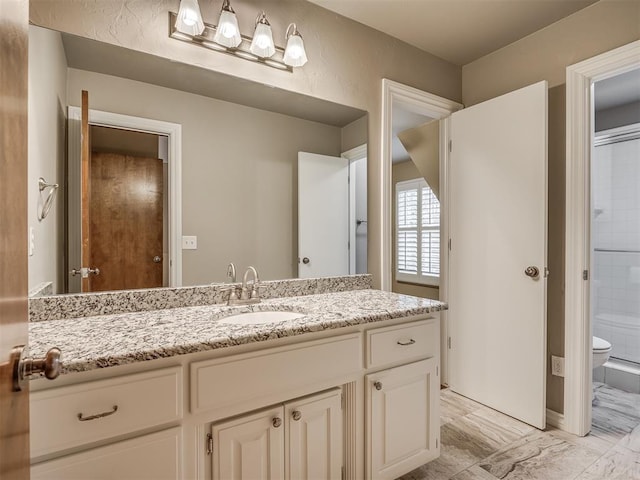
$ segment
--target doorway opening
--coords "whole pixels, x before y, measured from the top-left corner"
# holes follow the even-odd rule
[[[89,209],[91,266],[100,269],[100,274],[91,279],[91,292],[148,288],[168,286],[168,263],[162,260],[168,257],[168,197],[167,193],[168,165],[168,136],[95,125],[90,127],[90,168]]]
[[[590,318],[593,338],[593,405],[591,430],[596,434],[607,433],[620,440],[640,425],[640,194],[640,79],[639,68],[594,83],[594,136],[591,161],[591,246],[592,269]]]
[[[92,179],[105,188],[96,188],[95,202],[92,194],[88,211],[95,210],[94,220],[107,218],[105,225],[96,227],[97,255],[100,264],[82,265],[93,270],[102,268],[101,275],[92,274],[92,284],[97,283],[95,291],[114,290],[163,286],[177,287],[182,284],[181,213],[181,125],[173,123],[94,110],[88,110],[91,148]],[[72,275],[82,262],[82,219],[81,130],[82,116],[80,107],[69,107],[68,148],[67,250],[67,293],[82,292],[82,275]],[[141,246],[137,253],[133,245]],[[146,263],[148,268],[143,268],[139,263]],[[120,266],[114,274],[116,264]]]

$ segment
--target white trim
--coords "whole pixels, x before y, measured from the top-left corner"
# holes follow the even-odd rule
[[[400,105],[414,112],[440,120],[440,192],[441,214],[441,265],[439,291],[439,300],[446,302],[448,298],[448,184],[449,142],[449,115],[463,108],[462,104],[410,87],[388,79],[382,79],[382,87],[380,189],[381,198],[379,219],[381,244],[380,249],[381,289],[390,292],[392,284],[392,197],[393,189],[391,172],[392,154],[392,114],[394,105]],[[448,384],[448,316],[446,310],[440,313],[441,367],[440,383],[444,385]]]
[[[355,162],[367,158],[367,145],[366,143],[342,153],[341,157],[349,160],[349,246],[349,272],[351,275],[356,274],[356,220],[356,184],[353,180],[356,175],[356,166]]]
[[[181,191],[182,181],[181,177],[182,167],[182,146],[181,125],[174,123],[95,110],[89,110],[89,125],[115,127],[128,130],[165,135],[169,138],[168,145],[169,183],[168,188],[169,202],[169,244],[168,248],[169,256],[169,287],[178,287],[182,285],[182,196]],[[69,128],[69,155],[79,155],[80,142],[79,135],[75,128]],[[69,118],[73,120],[81,120],[81,107],[69,106]]]
[[[583,280],[583,270],[590,271],[590,165],[594,126],[592,95],[594,82],[629,71],[640,66],[640,40],[568,67],[566,73],[566,128],[566,231],[565,250],[566,254],[565,273],[565,360],[564,413],[567,431],[577,435],[586,435],[591,428],[592,352],[592,339],[590,313],[590,282]]]
[[[566,430],[566,424],[564,415],[555,411],[546,408],[546,422],[547,426],[555,427],[561,430]]]

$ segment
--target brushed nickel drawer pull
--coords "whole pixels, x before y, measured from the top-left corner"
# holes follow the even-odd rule
[[[411,339],[407,342],[397,341],[397,344],[401,346],[407,346],[415,344],[417,342],[413,339]]]
[[[78,417],[79,421],[88,421],[106,417],[112,415],[117,412],[119,406],[115,405],[114,404],[111,411],[109,411],[89,416],[85,417],[84,417],[82,413],[78,413],[77,417]]]

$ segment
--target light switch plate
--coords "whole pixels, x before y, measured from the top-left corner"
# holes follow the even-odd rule
[[[197,236],[183,236],[182,239],[182,249],[185,250],[196,250],[197,248]]]
[[[564,366],[565,368],[564,361],[565,360],[563,357],[553,356],[551,358],[551,363],[552,375],[562,377],[564,377]]]

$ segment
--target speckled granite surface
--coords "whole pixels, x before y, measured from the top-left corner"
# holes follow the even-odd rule
[[[221,348],[324,330],[411,316],[443,310],[447,305],[437,301],[374,290],[367,289],[273,299],[251,306],[231,307],[210,305],[87,317],[30,323],[30,348],[33,355],[42,356],[49,347],[56,346],[62,350],[63,373],[77,372]],[[303,317],[276,323],[253,325],[238,325],[226,323],[219,319],[231,314],[258,310],[282,310],[304,313]]]
[[[216,284],[202,286],[121,291],[86,294],[72,294],[33,298],[29,298],[29,314],[31,322],[70,318],[156,310],[183,307],[209,305],[223,303],[228,297],[229,293],[220,290],[230,285]],[[266,299],[372,288],[372,278],[369,274],[349,276],[265,281],[261,282],[260,297]]]

